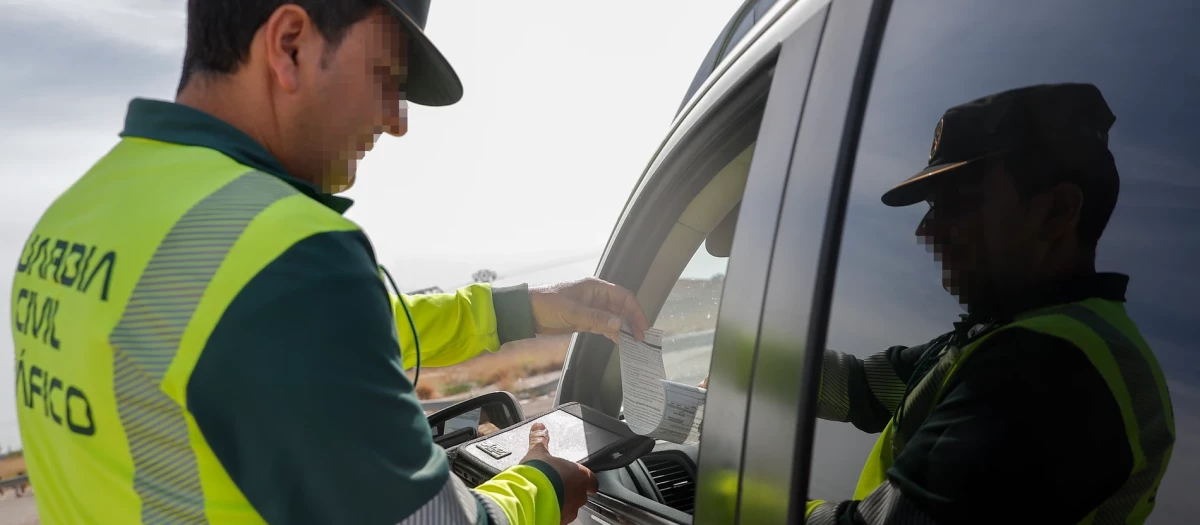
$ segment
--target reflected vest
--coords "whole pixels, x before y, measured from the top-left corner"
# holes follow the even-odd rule
[[[356,225],[273,176],[255,171],[214,150],[127,137],[49,207],[24,246],[14,278],[12,327],[16,354],[18,415],[30,478],[36,488],[39,515],[44,523],[263,523],[209,448],[187,408],[186,386],[210,333],[228,305],[255,274],[295,243],[320,232],[357,230]]]
[[[963,364],[982,343],[1004,329],[1021,328],[1064,339],[1083,351],[1107,384],[1119,406],[1125,425],[1125,435],[1133,455],[1133,468],[1124,485],[1092,511],[1082,522],[1141,524],[1154,508],[1154,498],[1172,451],[1175,431],[1167,385],[1156,359],[1119,302],[1096,299],[1083,301],[1025,313],[1013,322],[1000,327],[961,348],[948,346],[943,349],[936,363],[915,387],[914,392],[932,388],[933,396],[910,395],[903,401],[901,423],[905,431],[897,432],[895,418],[886,426],[872,450],[859,479],[854,498],[861,501],[887,480],[886,472],[895,457],[903,450],[904,440],[929,414],[945,394],[945,390]]]

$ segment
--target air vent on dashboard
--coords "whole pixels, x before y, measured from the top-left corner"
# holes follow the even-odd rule
[[[641,459],[651,477],[654,484],[661,497],[662,503],[677,510],[690,514],[693,512],[696,486],[690,470],[681,459],[673,454],[654,454]]]

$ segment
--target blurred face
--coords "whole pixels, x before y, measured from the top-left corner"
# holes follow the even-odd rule
[[[350,28],[336,46],[330,45],[315,29],[310,19],[294,38],[296,88],[279,99],[280,135],[285,138],[281,147],[288,152],[285,165],[291,173],[317,185],[322,191],[334,193],[346,190],[354,183],[357,163],[384,132],[399,137],[407,131],[407,109],[403,91],[406,81],[408,46],[407,36],[390,11],[381,8]]]
[[[949,181],[934,190],[928,198],[929,210],[917,229],[916,235],[941,264],[943,286],[971,311],[1003,301],[1006,296],[1023,288],[1039,275],[1039,265],[1047,252],[1040,236],[1039,219],[1027,200],[1021,199],[1010,178],[997,166],[990,166],[975,176],[956,177],[965,180]]]

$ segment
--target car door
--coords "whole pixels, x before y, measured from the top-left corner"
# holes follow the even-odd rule
[[[825,2],[780,2],[726,59],[680,116],[636,187],[602,257],[597,276],[633,290],[654,326],[665,331],[663,350],[667,379],[693,385],[712,372],[699,444],[659,442],[654,451],[626,470],[599,473],[601,492],[591,497],[577,523],[690,523],[724,523],[736,505],[747,396],[760,309],[784,182],[811,68],[827,11]],[[622,415],[621,363],[611,341],[583,333],[573,339],[555,403],[578,401],[618,417]]]
[[[828,277],[835,267],[840,239],[838,231],[853,156],[846,153],[854,150],[879,40],[888,11],[887,0],[837,0],[831,5],[815,61],[788,169],[789,173],[777,233],[769,265],[769,280],[762,306],[746,427],[736,520],[710,521],[705,523],[803,523],[805,500],[794,495],[806,493],[810,459],[810,429],[814,400],[809,393],[819,381],[820,355],[808,349],[822,348],[832,282]]]
[[[1097,248],[1097,270],[1129,275],[1125,306],[1164,372],[1174,421],[1146,422],[1170,428],[1175,447],[1154,497],[1155,507],[1146,524],[1195,523],[1200,507],[1194,497],[1200,485],[1200,354],[1190,336],[1200,317],[1193,299],[1200,290],[1200,135],[1200,52],[1193,31],[1200,18],[1200,4],[1183,0],[1142,3],[1019,0],[1013,1],[896,0],[874,4],[854,84],[843,83],[851,73],[823,61],[835,48],[833,28],[843,7],[867,12],[867,2],[835,2],[810,89],[793,168],[835,170],[834,198],[807,195],[811,183],[793,173],[789,178],[768,289],[748,425],[749,435],[786,441],[784,411],[798,414],[795,453],[786,458],[748,442],[743,485],[789,481],[787,509],[771,501],[742,501],[741,523],[801,523],[807,499],[849,500],[876,437],[847,424],[815,419],[822,358],[827,347],[863,358],[895,345],[915,345],[948,331],[963,310],[943,288],[936,258],[913,233],[927,207],[887,208],[879,200],[884,191],[925,167],[938,120],[946,108],[998,91],[1039,83],[1090,82],[1100,89],[1117,118],[1108,139],[1120,176],[1119,199]],[[1065,485],[1047,491],[1044,481],[1032,478],[977,506],[981,512],[1039,522],[1039,507],[1052,504]],[[1055,440],[1066,450],[1074,436],[1043,436],[1028,428],[1028,440]],[[985,501],[988,493],[975,484],[962,484],[964,492]],[[798,372],[799,386],[783,390],[785,371]],[[787,263],[802,279],[788,279],[777,265]],[[836,150],[837,162],[817,151],[822,144]],[[921,508],[936,515],[939,506],[924,500]],[[806,226],[827,216],[822,232]],[[817,281],[802,280],[817,267]],[[876,61],[869,44],[880,42]],[[764,351],[777,340],[779,352]],[[922,483],[938,484],[933,475]]]

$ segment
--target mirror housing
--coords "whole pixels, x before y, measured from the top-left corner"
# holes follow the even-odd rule
[[[480,395],[463,401],[429,415],[428,419],[433,435],[434,442],[444,448],[449,448],[514,425],[524,420],[523,410],[516,396],[506,391],[497,391]]]
[[[726,258],[731,256],[733,238],[736,227],[741,202],[739,202],[706,237],[705,242],[706,249],[711,256],[719,258]]]

